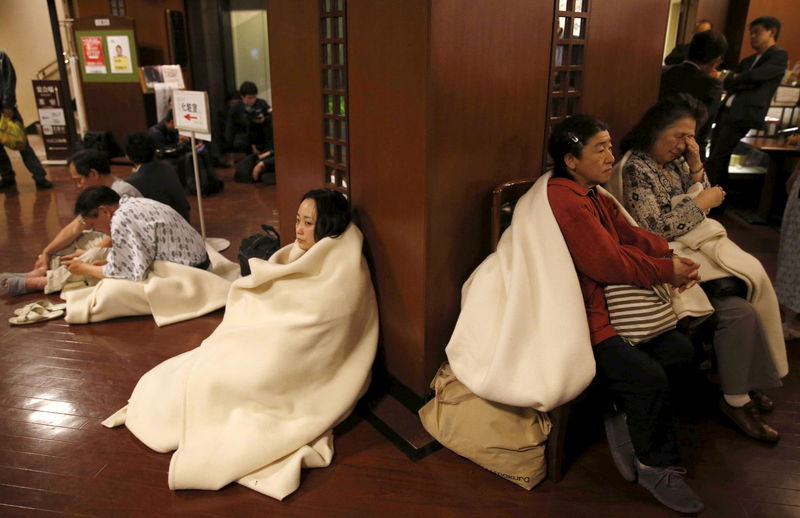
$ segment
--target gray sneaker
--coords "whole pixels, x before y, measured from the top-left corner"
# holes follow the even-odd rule
[[[638,483],[649,491],[663,504],[673,510],[683,513],[697,513],[703,510],[704,506],[700,499],[686,483],[683,477],[687,471],[680,467],[641,467],[637,465]]]
[[[604,423],[606,435],[610,448],[613,460],[618,470],[625,480],[632,482],[636,480],[635,457],[634,448],[629,433],[626,417],[625,413],[619,412],[607,415],[604,419]]]

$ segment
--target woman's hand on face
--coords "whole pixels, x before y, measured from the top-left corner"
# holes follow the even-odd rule
[[[693,135],[689,135],[685,137],[686,141],[686,148],[684,152],[685,159],[686,159],[691,171],[697,171],[703,168],[702,160],[700,156],[700,150],[699,145]]]
[[[719,206],[724,200],[726,194],[721,186],[716,186],[705,189],[695,197],[695,203],[701,210],[706,211]]]

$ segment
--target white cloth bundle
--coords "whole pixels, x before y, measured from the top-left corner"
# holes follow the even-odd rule
[[[471,391],[485,399],[514,406],[529,407],[542,411],[548,411],[576,397],[589,385],[596,371],[584,303],[573,262],[549,203],[546,185],[552,174],[546,172],[517,203],[511,225],[502,236],[496,250],[480,264],[463,286],[461,312],[446,351],[453,372]],[[678,317],[707,315],[714,311],[701,289],[696,286],[679,294],[673,290],[673,307]],[[617,203],[627,220],[635,225],[629,214]],[[607,191],[598,186],[600,194],[611,197]]]
[[[496,250],[480,264],[463,286],[461,312],[446,351],[451,367],[457,378],[473,392],[484,399],[519,407],[531,407],[540,411],[548,411],[576,397],[588,386],[596,371],[582,294],[570,254],[551,209],[547,195],[547,183],[551,174],[545,174],[517,202],[510,227],[503,233]]]
[[[127,406],[102,423],[109,427],[124,424],[151,449],[163,452],[175,450],[169,469],[170,489],[218,489],[233,481],[280,500],[298,488],[301,467],[324,467],[330,463],[333,455],[332,428],[349,414],[367,387],[378,339],[378,313],[368,268],[362,254],[362,233],[352,224],[340,238],[323,238],[303,255],[295,244],[282,248],[267,261],[250,259],[251,274],[232,283],[224,318],[216,330],[197,348],[163,362],[144,375],[137,384]]]
[[[71,324],[81,324],[103,321],[120,317],[152,314],[157,325],[162,326],[198,317],[223,307],[232,281],[239,276],[239,266],[206,245],[206,249],[211,263],[211,271],[164,261],[154,261],[152,270],[144,281],[134,281],[123,279],[105,278],[94,286],[61,292],[61,298],[67,302],[66,321]]]

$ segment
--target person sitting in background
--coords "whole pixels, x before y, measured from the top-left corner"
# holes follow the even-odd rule
[[[106,277],[141,281],[147,276],[153,261],[159,260],[206,269],[210,264],[203,239],[195,229],[172,208],[155,200],[144,198],[120,197],[116,192],[105,186],[89,187],[81,193],[75,203],[75,214],[82,218],[86,226],[111,236],[111,249],[105,261],[89,263],[75,259],[68,263],[69,271],[74,274],[89,275],[101,279]]]
[[[254,82],[244,81],[240,87],[239,92],[241,96],[241,101],[232,103],[228,112],[225,130],[225,139],[234,151],[251,153],[254,146],[265,149],[272,149],[272,128],[271,107],[266,101],[257,97],[258,89]]]
[[[250,183],[263,181],[269,185],[275,184],[275,155],[273,149],[268,149],[260,148],[254,145],[252,153],[242,158],[236,162],[234,178],[236,182]]]
[[[762,420],[760,412],[772,410],[774,404],[761,390],[781,386],[778,364],[785,363],[785,347],[779,330],[776,344],[767,337],[772,319],[779,319],[774,291],[760,263],[730,242],[726,248],[712,249],[714,241],[705,238],[699,251],[690,256],[704,266],[704,281],[700,284],[714,308],[716,321],[713,338],[723,396],[720,400],[720,408],[748,437],[767,442],[778,442],[779,433]],[[632,151],[622,170],[623,193],[621,199],[633,218],[644,228],[669,240],[677,240],[674,250],[690,240],[684,236],[691,232],[703,232],[707,212],[722,203],[726,194],[721,186],[711,187],[706,176],[694,132],[705,118],[705,108],[693,97],[683,94],[661,100],[649,109],[621,143],[622,151]],[[716,236],[725,231],[713,220],[707,220]],[[693,198],[690,194],[690,188],[700,191]]]
[[[615,429],[610,435],[615,463],[625,478],[644,487],[666,506],[682,513],[700,512],[704,505],[683,479],[684,468],[676,468],[680,461],[668,381],[687,366],[693,356],[693,346],[685,336],[674,330],[665,332],[634,347],[622,338],[611,323],[604,289],[605,285],[622,284],[649,287],[658,283],[668,283],[681,289],[693,286],[698,278],[698,265],[690,260],[672,255],[666,240],[644,229],[629,224],[612,199],[598,192],[596,187],[610,179],[614,162],[610,133],[604,123],[589,115],[576,115],[555,126],[549,139],[548,150],[554,162],[553,176],[548,181],[547,192],[551,208],[573,260],[584,301],[598,377],[624,417],[606,425]],[[631,444],[634,451],[615,449],[618,444]],[[611,437],[627,437],[631,440],[618,441]]]
[[[677,44],[664,60],[664,65],[674,65],[682,63],[683,61],[687,59],[690,44]],[[704,19],[697,22],[695,26],[695,34],[711,30],[713,30],[713,25],[711,21],[706,19]]]
[[[170,164],[155,160],[156,145],[148,133],[141,132],[129,135],[126,140],[125,151],[127,157],[135,164],[134,173],[126,180],[139,190],[144,197],[160,202],[169,206],[177,212],[188,221],[190,213],[190,206],[176,172]]]
[[[217,329],[196,348],[165,361],[141,376],[128,401],[128,405],[102,422],[106,427],[125,426],[148,447],[160,452],[176,451],[169,465],[169,488],[215,490],[234,482],[280,500],[299,488],[302,468],[329,466],[333,457],[333,427],[344,419],[367,388],[378,339],[378,311],[369,271],[362,253],[363,235],[351,221],[350,204],[340,192],[316,189],[304,195],[296,214],[296,240],[267,259],[250,259],[252,273],[235,281],[230,287],[224,317]]]
[[[162,120],[148,129],[148,133],[153,140],[156,147],[157,153],[178,156],[190,151],[189,137],[181,136],[175,126],[174,118],[172,109],[170,109]]]
[[[712,125],[720,105],[723,92],[722,83],[712,75],[727,50],[727,41],[724,35],[714,30],[695,33],[690,44],[686,61],[666,68],[662,73],[659,92],[659,99],[684,93],[691,95],[704,105],[708,115],[704,124],[697,131],[696,139],[701,151],[701,156],[705,156]]]
[[[70,279],[65,267],[61,265],[61,261],[75,258],[83,255],[91,248],[104,248],[110,245],[110,236],[86,228],[82,219],[78,216],[60,230],[52,240],[44,248],[35,261],[33,269],[27,273],[15,274],[4,279],[3,286],[12,294],[21,294],[41,290],[50,293],[58,291],[68,282],[79,279]],[[103,152],[91,148],[78,151],[69,159],[69,172],[77,190],[93,186],[104,186],[109,187],[121,196],[141,197],[141,193],[129,183],[111,174],[109,157]]]

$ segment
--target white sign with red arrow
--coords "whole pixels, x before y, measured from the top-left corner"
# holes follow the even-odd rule
[[[173,107],[175,126],[183,134],[190,132],[194,132],[197,139],[211,141],[207,91],[174,90],[173,94]]]

